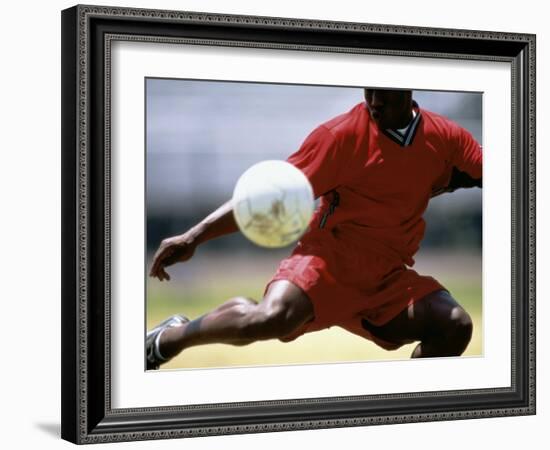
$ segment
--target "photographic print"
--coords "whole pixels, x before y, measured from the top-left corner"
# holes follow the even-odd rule
[[[364,87],[343,87],[177,79],[147,78],[145,84],[147,266],[147,368],[175,369],[348,362],[429,357],[481,356],[483,352],[482,278],[482,93]],[[302,185],[285,170],[284,162],[303,173],[314,195],[300,198]],[[236,191],[236,183],[247,183],[244,195]]]

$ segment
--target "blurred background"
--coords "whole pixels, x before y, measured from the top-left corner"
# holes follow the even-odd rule
[[[254,163],[268,159],[284,159],[298,148],[307,135],[318,125],[364,101],[361,88],[161,79],[148,78],[146,82],[146,186],[147,266],[162,238],[182,233],[230,198],[238,177]],[[291,252],[292,246],[278,250],[268,250],[255,246],[238,233],[206,243],[198,249],[191,261],[168,268],[172,280],[167,283],[147,278],[146,314],[148,330],[170,314],[181,313],[193,319],[213,309],[227,299],[239,295],[261,299],[265,285],[274,273],[280,260]],[[482,355],[482,307],[481,282],[482,190],[475,188],[461,190],[433,198],[425,215],[427,231],[414,267],[419,273],[433,276],[446,286],[474,318],[474,336],[465,355]],[[188,349],[162,368],[187,368],[315,363],[409,358],[414,344],[389,353],[337,327],[306,335],[287,345],[274,340],[243,347],[208,345]],[[415,91],[413,97],[421,107],[449,117],[470,131],[478,141],[482,143],[482,95],[478,93]]]

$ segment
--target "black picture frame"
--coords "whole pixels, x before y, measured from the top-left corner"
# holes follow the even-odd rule
[[[495,32],[243,16],[78,5],[62,12],[62,411],[62,437],[77,444],[338,427],[535,414],[535,35]],[[116,39],[156,42],[175,42],[184,39],[203,45],[242,46],[247,47],[379,54],[508,62],[512,69],[512,191],[511,225],[512,229],[512,296],[511,383],[510,387],[457,391],[304,399],[189,406],[157,407],[118,410],[111,407],[110,310],[110,200],[109,196],[110,170],[109,83],[110,43]]]

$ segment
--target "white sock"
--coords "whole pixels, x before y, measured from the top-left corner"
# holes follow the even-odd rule
[[[158,334],[155,339],[153,347],[153,351],[156,358],[161,361],[166,361],[167,359],[162,355],[160,351],[159,346],[160,337],[165,330],[166,329],[162,329]]]

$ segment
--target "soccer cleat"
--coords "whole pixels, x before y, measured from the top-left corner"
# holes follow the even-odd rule
[[[146,338],[146,366],[147,370],[157,370],[161,364],[168,362],[170,358],[163,357],[159,350],[159,344],[160,334],[168,328],[180,326],[185,323],[189,322],[189,319],[181,315],[174,315],[165,320],[147,333]]]

